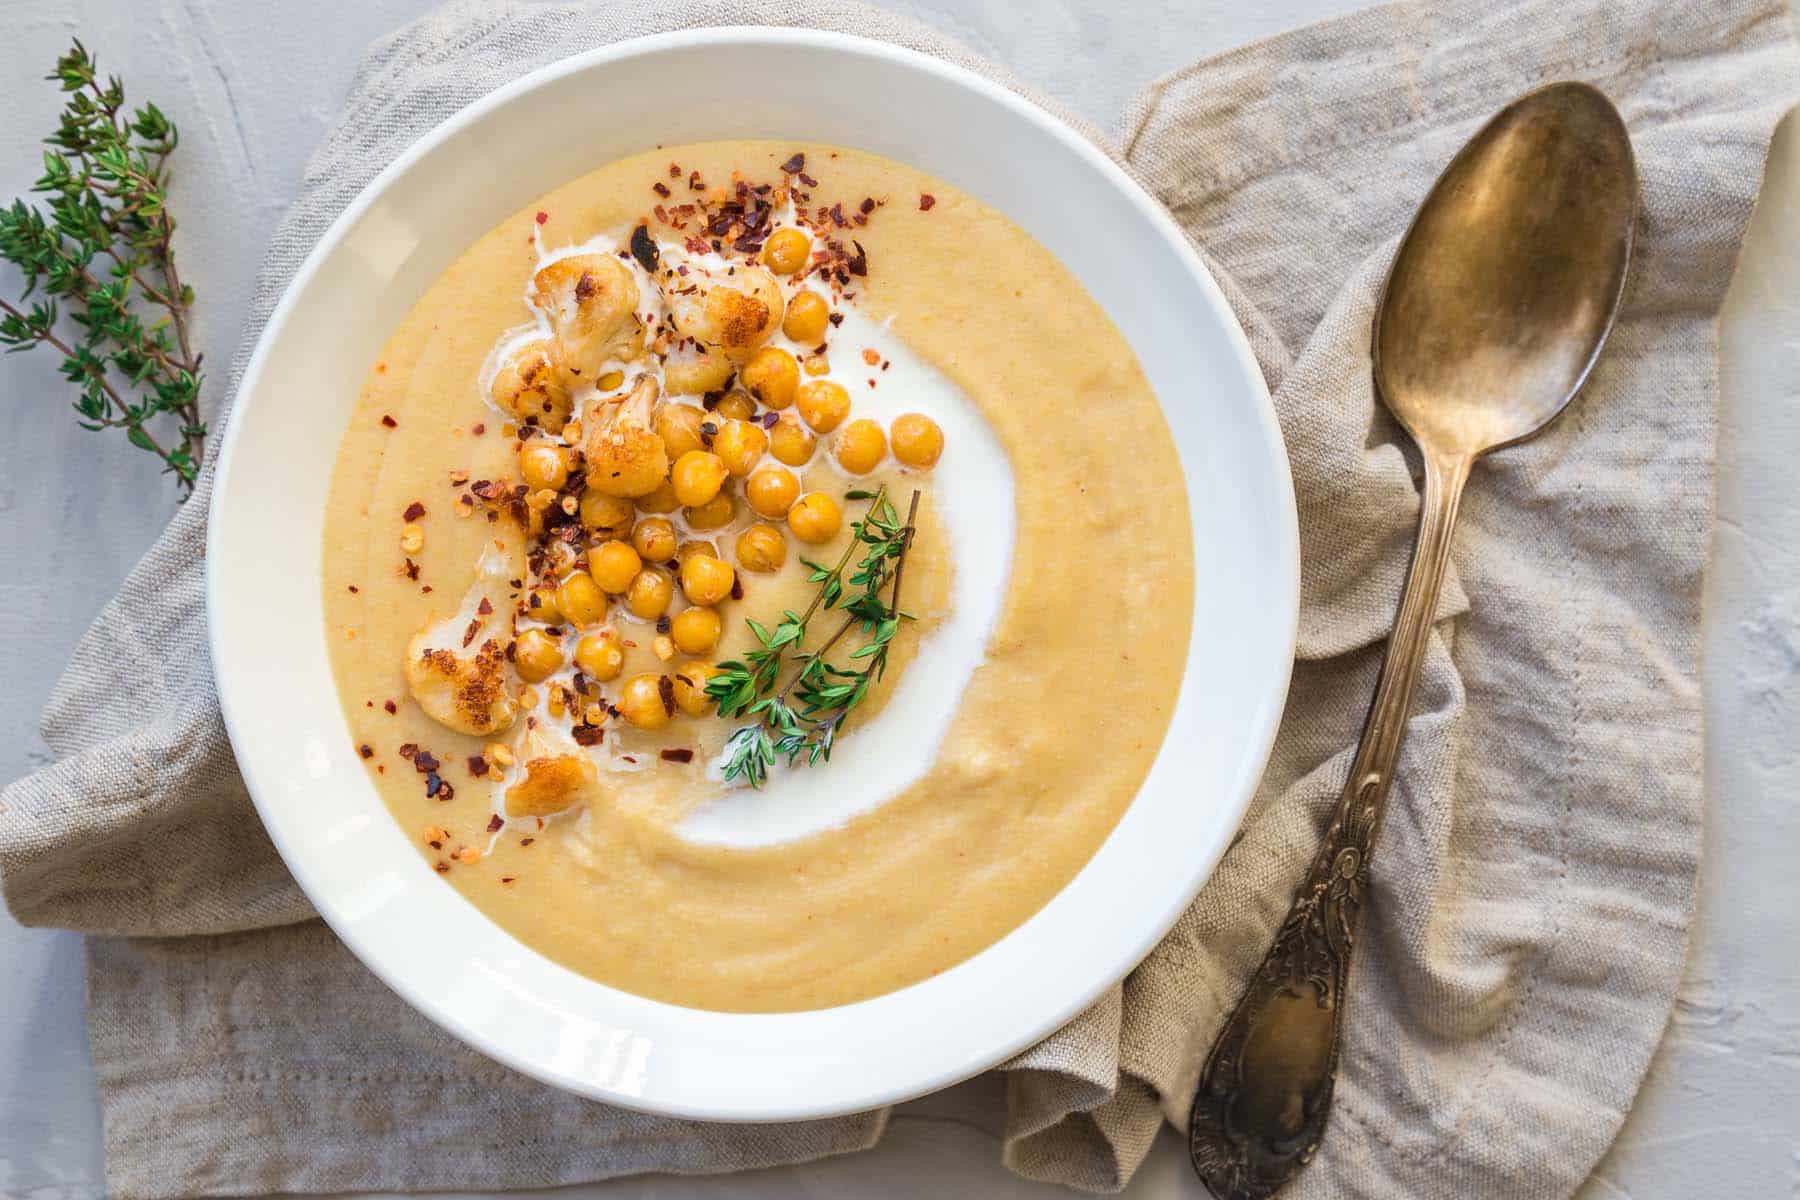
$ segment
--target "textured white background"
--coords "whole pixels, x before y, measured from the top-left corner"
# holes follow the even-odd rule
[[[1673,1022],[1634,1114],[1581,1198],[1800,1197],[1800,823],[1800,510],[1793,468],[1800,440],[1800,139],[1785,125],[1724,323],[1720,519],[1708,591],[1704,679],[1708,726],[1706,849],[1699,925]],[[304,161],[339,102],[363,44],[427,9],[433,0],[312,0],[302,3],[184,0],[0,0],[0,201],[22,192],[36,173],[38,137],[51,126],[58,100],[38,79],[76,34],[141,97],[155,98],[182,126],[176,206],[184,218],[183,270],[201,295],[199,339],[223,373],[266,237],[289,200]],[[51,361],[37,354],[0,363],[0,612],[0,779],[11,779],[44,761],[35,718],[72,644],[169,515],[173,493],[148,456],[75,429]],[[1363,4],[1352,0],[886,0],[892,7],[944,29],[1110,131],[1135,88],[1187,61]],[[0,911],[0,1196],[60,1200],[101,1194],[98,1109],[83,1027],[79,939],[69,934],[22,930]],[[996,1166],[997,1089],[980,1082],[904,1108],[880,1150],[811,1167],[714,1180],[636,1180],[567,1194],[617,1197],[1046,1195]],[[1129,1193],[1144,1198],[1201,1195],[1167,1134]]]

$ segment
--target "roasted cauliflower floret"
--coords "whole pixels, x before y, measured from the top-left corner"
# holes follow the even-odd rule
[[[670,465],[665,443],[653,426],[653,411],[659,388],[653,375],[640,375],[627,395],[619,399],[596,399],[584,424],[585,438],[586,487],[609,497],[628,498],[644,497],[657,489],[668,478]]]
[[[781,324],[785,306],[782,290],[775,276],[763,267],[738,265],[728,271],[689,261],[686,275],[666,270],[659,276],[675,327],[681,333],[740,362],[749,357],[771,337]]]
[[[429,717],[450,729],[474,736],[487,736],[510,727],[518,713],[507,676],[505,650],[512,637],[512,604],[507,591],[507,580],[515,576],[514,556],[490,546],[478,564],[476,576],[457,613],[448,619],[429,623],[407,643],[405,671],[411,695]]]
[[[571,415],[573,400],[563,372],[561,353],[556,343],[548,339],[539,338],[522,343],[509,352],[496,371],[490,389],[493,402],[523,423],[531,421],[552,433],[560,433]]]
[[[641,330],[635,313],[639,300],[639,291],[631,272],[614,257],[600,254],[577,254],[559,258],[540,269],[533,278],[530,301],[547,315],[566,371],[575,378],[592,382],[608,359],[622,358]]]
[[[669,353],[664,362],[664,382],[670,395],[696,395],[724,389],[731,379],[736,367],[722,351],[684,341],[682,345]]]
[[[599,787],[598,772],[592,760],[577,747],[556,745],[540,731],[534,730],[527,735],[524,748],[522,776],[505,791],[505,813],[510,817],[546,816],[561,812],[596,797]]]

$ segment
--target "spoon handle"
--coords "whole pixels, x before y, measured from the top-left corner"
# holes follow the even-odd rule
[[[1424,494],[1415,552],[1361,739],[1325,837],[1272,945],[1209,1053],[1190,1116],[1190,1157],[1204,1184],[1220,1200],[1260,1200],[1271,1195],[1313,1157],[1330,1114],[1348,976],[1360,912],[1367,896],[1369,867],[1442,585],[1460,500],[1474,457],[1426,453]]]

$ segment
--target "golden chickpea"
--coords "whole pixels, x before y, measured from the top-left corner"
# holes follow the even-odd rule
[[[714,440],[713,451],[723,462],[730,474],[741,477],[747,474],[767,448],[768,440],[764,430],[754,422],[742,420],[729,420]]]
[[[663,439],[669,459],[673,462],[688,452],[705,448],[699,428],[706,414],[703,409],[689,404],[664,403],[657,409],[655,417],[656,431]]]
[[[714,710],[714,702],[706,690],[708,681],[717,670],[709,664],[701,662],[688,662],[678,669],[674,676],[674,698],[677,705],[687,715],[698,717],[706,715]]]
[[[691,539],[681,543],[677,552],[678,566],[683,565],[692,557],[698,554],[703,554],[718,557],[718,548],[714,543],[708,540]]]
[[[849,413],[851,403],[847,391],[838,383],[828,380],[811,380],[799,389],[797,397],[798,412],[816,433],[827,433],[837,428]]]
[[[767,239],[761,253],[762,262],[775,274],[784,276],[792,274],[806,265],[811,249],[811,238],[805,231],[793,227],[787,227],[777,231]]]
[[[658,517],[649,517],[640,520],[632,532],[631,542],[641,559],[654,563],[665,562],[676,555],[677,539],[674,527],[669,520]]]
[[[555,589],[548,587],[538,587],[525,600],[525,616],[529,619],[545,622],[547,624],[559,624],[563,618],[561,611],[557,605]]]
[[[801,291],[788,304],[782,330],[793,341],[807,345],[815,345],[823,338],[829,318],[829,307],[825,300],[816,293],[809,291]]]
[[[764,406],[775,409],[784,409],[793,403],[800,376],[799,367],[793,355],[778,347],[765,347],[756,353],[740,371],[739,380]]]
[[[611,681],[621,673],[625,661],[624,651],[617,637],[609,630],[583,636],[576,645],[574,656],[577,667],[587,675],[601,682]]]
[[[607,598],[594,578],[588,572],[575,572],[566,577],[557,590],[557,605],[566,619],[578,627],[594,624],[604,618],[607,608]],[[623,542],[608,542],[608,546],[623,546]]]
[[[707,554],[695,554],[681,564],[680,574],[683,592],[691,603],[701,605],[714,605],[730,597],[736,573],[731,566],[715,556]]]
[[[626,593],[626,604],[630,612],[641,619],[654,620],[666,613],[673,596],[673,582],[668,572],[658,567],[644,567],[632,581]]]
[[[612,596],[625,593],[643,565],[637,549],[623,541],[609,541],[588,551],[589,569],[593,579],[604,592]]]
[[[895,419],[890,432],[893,454],[905,466],[929,470],[938,460],[944,447],[944,435],[939,425],[929,417],[918,413],[906,413]]]
[[[523,446],[519,453],[519,465],[523,481],[534,490],[548,489],[552,491],[560,490],[569,478],[569,465],[563,449],[535,437]]]
[[[714,411],[717,416],[724,419],[748,420],[756,414],[756,404],[754,398],[746,391],[734,390],[720,399]]]
[[[583,492],[580,502],[580,518],[584,527],[596,534],[606,537],[623,537],[630,529],[635,516],[632,501],[624,498],[608,496],[591,489]]]
[[[807,356],[801,365],[805,374],[811,376],[823,376],[830,373],[830,365],[828,357],[822,353],[815,353]]]
[[[518,635],[515,643],[514,666],[521,679],[529,683],[541,682],[563,665],[563,655],[556,639],[541,629],[526,629]]]
[[[644,512],[659,514],[672,512],[681,505],[676,497],[671,483],[666,479],[658,488],[645,496],[637,498],[636,503],[637,509]]]
[[[634,676],[623,685],[617,705],[622,716],[633,725],[646,730],[662,729],[668,725],[672,716],[663,698],[664,677],[655,673],[643,673]]]
[[[677,614],[671,622],[671,635],[676,647],[685,653],[696,655],[710,653],[717,645],[722,632],[722,620],[714,608],[699,606],[692,606]]]
[[[716,497],[729,472],[719,456],[704,450],[692,450],[684,454],[676,461],[670,476],[676,499],[684,506],[693,507],[704,505]]]
[[[745,485],[746,498],[751,508],[760,515],[775,520],[780,519],[792,505],[799,492],[798,478],[784,466],[763,466],[751,475]]]
[[[811,459],[816,443],[816,436],[799,422],[783,417],[769,432],[771,454],[779,461],[793,467],[803,466]]]
[[[731,492],[722,489],[713,499],[703,505],[688,507],[685,512],[687,522],[694,530],[709,530],[722,527],[730,523],[736,516],[736,504]]]
[[[767,573],[779,570],[785,562],[787,554],[786,538],[780,529],[770,524],[759,522],[748,527],[737,537],[735,549],[738,564],[747,570]]]
[[[839,465],[850,474],[866,474],[875,469],[887,454],[886,436],[877,422],[865,418],[853,421],[836,436],[834,451]]]
[[[808,492],[800,497],[790,509],[787,518],[790,529],[803,542],[818,544],[831,540],[841,528],[842,520],[840,508],[829,496],[819,492]]]

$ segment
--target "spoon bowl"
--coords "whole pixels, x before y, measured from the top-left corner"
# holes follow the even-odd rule
[[[1472,456],[1531,436],[1574,397],[1598,357],[1621,302],[1633,242],[1636,193],[1633,153],[1623,120],[1601,92],[1586,83],[1563,82],[1532,91],[1501,112],[1457,154],[1428,194],[1396,255],[1377,314],[1373,339],[1375,383],[1384,402],[1420,445]]]

